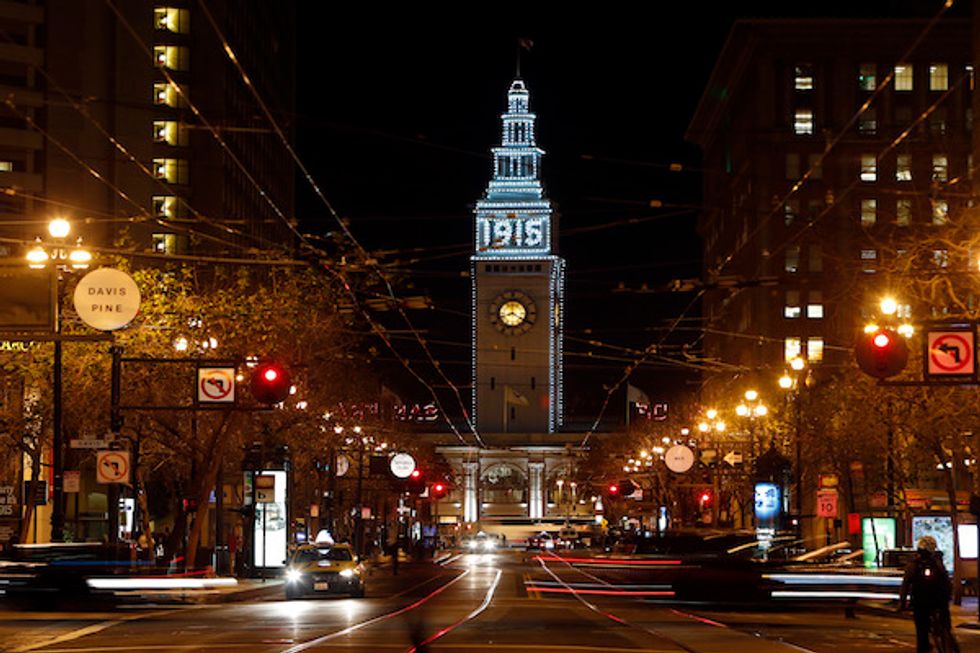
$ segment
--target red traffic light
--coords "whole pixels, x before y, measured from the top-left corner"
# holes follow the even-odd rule
[[[909,352],[906,340],[891,329],[880,329],[869,333],[862,334],[858,340],[855,347],[856,360],[862,371],[873,377],[882,379],[897,375],[904,369],[908,361]]]
[[[413,479],[417,479],[421,477],[421,471],[418,469],[416,469],[411,472],[410,477]]]
[[[433,490],[436,492],[440,493],[444,491],[445,491],[445,487],[442,483],[438,483],[433,486]]]
[[[612,496],[615,496],[619,494],[620,489],[618,485],[614,483],[608,486],[608,494]]]
[[[709,492],[705,491],[700,495],[700,499],[701,503],[709,503],[711,500],[711,495]]]
[[[254,372],[250,380],[250,389],[256,401],[265,404],[277,404],[283,402],[289,396],[291,384],[288,371],[283,367],[274,363],[262,363]]]

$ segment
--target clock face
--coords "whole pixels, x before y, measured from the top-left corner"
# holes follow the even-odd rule
[[[536,306],[531,297],[521,291],[513,290],[502,293],[491,302],[490,309],[490,321],[498,330],[506,335],[519,335],[525,333],[533,326],[537,316]]]

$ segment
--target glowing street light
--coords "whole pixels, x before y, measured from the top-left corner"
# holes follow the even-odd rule
[[[789,375],[784,373],[779,379],[778,383],[781,389],[787,390],[791,389],[793,385],[793,379]]]
[[[744,392],[744,396],[746,400],[751,402],[757,400],[759,395],[756,390],[751,389]]]
[[[879,305],[880,310],[882,314],[890,316],[896,314],[898,307],[897,301],[889,296],[882,299]]]

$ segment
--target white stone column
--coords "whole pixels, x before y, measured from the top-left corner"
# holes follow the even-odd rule
[[[478,462],[464,462],[462,466],[464,471],[464,522],[474,522],[479,520],[478,502],[477,491],[479,464]]]
[[[544,462],[528,462],[528,469],[529,489],[528,496],[528,517],[532,519],[539,519],[543,517],[543,507],[542,480],[544,466]]]

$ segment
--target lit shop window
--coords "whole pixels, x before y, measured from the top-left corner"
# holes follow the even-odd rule
[[[189,30],[190,13],[188,9],[182,9],[170,7],[156,7],[154,10],[154,16],[155,28],[159,30],[163,30],[175,33],[188,34]]]
[[[159,179],[175,184],[184,184],[188,183],[188,165],[187,161],[182,159],[162,158],[158,159],[153,159],[153,174]]]
[[[822,291],[810,290],[808,296],[808,302],[806,312],[806,317],[809,319],[822,319],[824,316],[824,309],[822,301]]]
[[[800,292],[797,290],[788,290],[785,294],[784,318],[789,319],[794,319],[799,318],[801,314],[800,297]]]
[[[929,66],[929,90],[934,91],[944,91],[948,90],[948,65],[944,63],[934,63]]]
[[[154,142],[163,143],[175,146],[186,146],[188,143],[188,133],[186,127],[176,121],[154,121],[153,126],[153,136]]]
[[[814,115],[812,109],[798,109],[795,111],[794,124],[794,133],[798,135],[812,135],[814,132]]]
[[[938,226],[946,225],[948,221],[949,206],[947,201],[943,200],[931,200],[932,212],[932,224]]]
[[[896,181],[912,181],[911,159],[911,155],[907,154],[898,154],[896,161]]]
[[[946,156],[937,154],[932,156],[932,180],[944,182],[948,180],[948,160]]]
[[[894,78],[894,87],[896,91],[909,91],[913,90],[913,66],[910,64],[902,64],[900,65],[896,65],[894,69],[895,73]]]
[[[858,80],[858,85],[860,90],[869,91],[875,90],[876,86],[876,63],[863,63],[859,65]]]
[[[875,225],[877,221],[877,199],[862,199],[861,204],[860,221],[862,226],[867,227]]]
[[[153,216],[171,219],[177,217],[178,207],[178,197],[171,195],[157,195],[152,197],[152,202]]]
[[[183,85],[179,85],[179,90],[168,83],[154,83],[154,104],[178,108],[186,107],[187,87]]]
[[[791,361],[801,357],[802,349],[802,340],[798,337],[789,337],[784,339],[784,360]]]
[[[872,182],[877,180],[877,165],[876,156],[873,154],[862,154],[860,158],[861,165],[860,178],[863,181],[868,181]]]
[[[813,68],[812,64],[806,63],[801,63],[795,65],[795,80],[794,84],[795,90],[802,91],[809,91],[813,89],[814,85]]]
[[[909,199],[898,199],[896,203],[896,222],[897,226],[907,226],[911,223],[912,205],[912,201]]]
[[[157,66],[176,71],[185,71],[189,69],[189,49],[182,46],[158,45],[154,47],[154,60]]]
[[[785,272],[796,273],[799,269],[800,247],[798,246],[788,246],[785,251]]]
[[[812,362],[819,362],[823,360],[824,354],[824,338],[807,338],[807,359]]]
[[[177,254],[177,234],[156,233],[152,235],[152,246],[154,252],[165,254]]]

